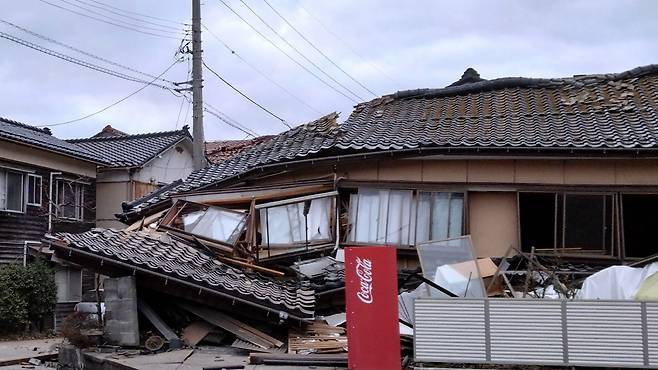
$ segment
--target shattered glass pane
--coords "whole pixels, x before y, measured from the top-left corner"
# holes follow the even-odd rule
[[[275,245],[298,244],[305,243],[308,234],[308,241],[316,241],[331,240],[331,217],[333,206],[333,197],[324,197],[302,202],[262,209],[260,211],[260,222],[263,241],[263,245],[271,244]],[[307,216],[304,215],[305,207],[309,203]]]
[[[210,206],[207,210],[192,212],[183,216],[184,230],[194,234],[224,242],[231,244],[235,244],[245,226],[246,214]]]
[[[417,245],[417,249],[423,274],[423,276],[460,297],[482,298],[486,297],[486,293],[471,242],[470,235],[441,241],[434,241]],[[447,295],[427,285],[428,293],[433,297],[447,297]]]

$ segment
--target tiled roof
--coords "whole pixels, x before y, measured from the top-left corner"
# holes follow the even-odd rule
[[[42,129],[12,120],[0,117],[0,139],[3,139],[42,148],[46,150],[53,151],[64,155],[76,157],[85,160],[98,163],[102,163],[106,162],[102,158],[87,150],[53,136],[48,128]]]
[[[617,149],[658,148],[658,64],[618,74],[576,76],[571,78],[549,79],[506,78],[462,84],[440,89],[425,89],[401,92],[358,105],[342,129],[336,147],[354,150],[383,150],[428,147],[468,148],[473,147],[496,148],[596,148]]]
[[[126,204],[124,208],[126,212],[152,204],[157,203],[174,193],[190,190],[211,184],[218,178],[224,178],[242,173],[260,164],[266,164],[290,160],[318,152],[331,146],[338,131],[337,113],[333,113],[312,122],[294,128],[248,149],[236,156],[217,164],[210,165],[189,175],[183,183],[154,197],[149,195]]]
[[[255,137],[254,139],[238,140],[214,141],[205,143],[205,151],[207,159],[213,164],[217,164],[223,161],[233,157],[250,148],[274,137],[273,135]]]
[[[224,295],[245,300],[261,307],[280,311],[299,318],[308,318],[313,316],[315,301],[314,290],[304,287],[299,281],[291,280],[287,281],[275,280],[256,273],[248,273],[229,266],[201,251],[164,233],[148,232],[130,232],[107,229],[95,229],[81,234],[58,233],[55,237],[65,244],[52,243],[55,250],[62,250],[62,258],[66,258],[69,252],[67,248],[83,251],[88,255],[106,258],[157,273],[165,274],[188,282],[201,287],[208,288]]]
[[[111,164],[111,167],[140,167],[159,154],[186,138],[191,138],[189,131],[185,126],[183,130],[132,135],[118,136],[96,137],[80,139],[72,139],[67,141],[102,158]]]
[[[579,149],[634,150],[645,149],[658,150],[658,65],[651,65],[616,74],[588,75],[552,79],[510,78],[483,80],[475,70],[467,70],[459,81],[445,88],[402,91],[359,104],[345,123],[336,126],[334,114],[283,133],[228,160],[194,172],[180,186],[147,201],[137,200],[127,206],[134,210],[158,202],[172,193],[202,188],[261,166],[303,158],[321,157],[330,153],[351,153],[423,148],[434,149],[448,148],[469,149]]]
[[[109,137],[115,137],[128,136],[129,134],[114,128],[110,125],[106,125],[101,131],[96,134],[92,136],[92,138]]]

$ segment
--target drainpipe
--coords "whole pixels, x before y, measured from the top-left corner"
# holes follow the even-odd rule
[[[50,234],[52,231],[52,216],[53,196],[53,176],[56,175],[60,175],[63,173],[61,172],[50,172],[49,190],[48,221],[48,233]]]
[[[27,265],[27,253],[28,255],[27,249],[29,244],[41,244],[41,242],[37,241],[29,241],[25,240],[23,244],[23,267],[26,267]]]

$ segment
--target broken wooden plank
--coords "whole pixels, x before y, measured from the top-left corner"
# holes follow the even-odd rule
[[[293,365],[300,366],[304,365],[309,366],[334,366],[347,367],[347,354],[311,354],[307,355],[287,354],[255,353],[250,353],[249,358],[249,364],[274,365]]]
[[[206,307],[193,305],[185,303],[179,303],[179,306],[202,319],[235,335],[239,338],[254,344],[262,348],[282,347],[284,343],[274,338],[259,330],[229,316],[221,312]]]
[[[180,339],[175,333],[150,306],[143,299],[138,299],[138,309],[153,325],[165,338],[168,342],[170,348],[175,349],[181,348],[182,344]]]
[[[285,273],[280,271],[275,270],[264,267],[247,262],[241,261],[233,258],[218,256],[215,257],[225,263],[239,266],[251,269],[265,274],[272,275],[277,277],[281,277],[285,276]]]
[[[213,325],[204,321],[195,321],[190,324],[183,329],[181,337],[185,343],[191,346],[195,346],[204,339],[207,335],[211,333],[214,328]]]

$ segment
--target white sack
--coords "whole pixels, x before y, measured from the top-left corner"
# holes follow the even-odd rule
[[[581,289],[576,296],[576,299],[600,299],[623,300],[634,300],[637,292],[644,280],[651,275],[658,271],[658,263],[653,263],[642,268],[635,268],[627,266],[612,266],[602,270],[592,275],[585,280]]]

